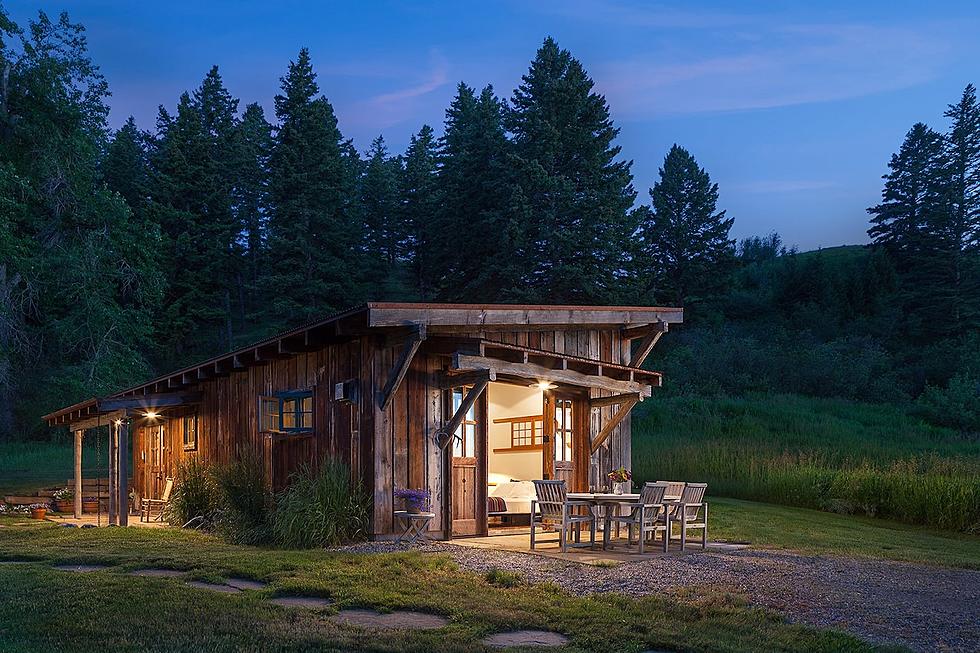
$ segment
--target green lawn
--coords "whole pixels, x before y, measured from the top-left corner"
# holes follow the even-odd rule
[[[28,441],[24,442],[0,442],[0,496],[36,490],[44,487],[63,486],[74,474],[74,450],[72,442],[53,442]],[[100,451],[91,436],[83,449],[83,477],[106,476],[104,468],[107,463],[107,454],[106,443],[102,442]]]
[[[611,593],[587,598],[574,597],[548,585],[505,587],[477,574],[461,571],[445,555],[412,553],[364,556],[312,551],[286,551],[235,546],[196,532],[141,529],[63,529],[54,525],[4,518],[0,520],[0,559],[28,558],[30,565],[0,565],[0,649],[6,652],[47,651],[297,651],[330,650],[396,651],[484,651],[479,639],[489,633],[523,627],[554,629],[572,638],[572,651],[639,651],[651,648],[675,651],[867,651],[876,649],[846,634],[790,625],[771,612],[748,607],[740,598],[713,592],[693,603],[655,596],[635,600]],[[273,595],[295,593],[328,596],[340,607],[360,606],[384,610],[407,608],[446,615],[452,622],[447,629],[420,633],[392,632],[380,636],[335,625],[321,615],[276,607],[265,600]],[[215,580],[232,575],[270,581],[268,589],[237,595],[220,595],[187,587],[181,580],[127,576],[124,571],[148,565],[188,569],[193,577]],[[49,566],[57,562],[101,562],[113,565],[112,569],[85,574],[56,571]]]
[[[793,550],[811,554],[869,557],[980,570],[980,537],[926,529],[880,519],[841,515],[819,511],[732,499],[712,498],[709,503],[710,539],[752,543],[756,546]]]

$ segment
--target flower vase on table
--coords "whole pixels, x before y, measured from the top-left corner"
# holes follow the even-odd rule
[[[629,492],[631,484],[631,480],[632,476],[630,471],[624,467],[620,467],[610,472],[607,476],[612,484],[614,494],[621,495]]]

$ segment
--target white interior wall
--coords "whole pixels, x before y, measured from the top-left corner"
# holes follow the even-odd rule
[[[509,448],[511,444],[511,425],[507,423],[495,424],[494,419],[535,415],[541,415],[543,404],[543,394],[541,390],[531,387],[498,383],[491,383],[488,388],[488,420],[489,424],[488,437],[488,481],[491,485],[512,480],[527,480],[540,479],[542,470],[542,451],[495,453],[494,449]]]

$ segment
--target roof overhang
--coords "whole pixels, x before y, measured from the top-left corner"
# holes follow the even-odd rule
[[[471,333],[475,330],[488,332],[514,330],[554,330],[571,327],[586,328],[611,327],[620,328],[625,339],[637,338],[648,325],[683,322],[683,309],[665,307],[546,305],[400,303],[373,302],[345,310],[270,337],[258,342],[133,386],[104,398],[92,398],[43,416],[49,426],[77,423],[109,411],[100,408],[100,401],[181,393],[208,379],[225,376],[277,359],[288,358],[303,352],[318,350],[329,344],[350,341],[369,333],[394,334],[421,326],[434,334]]]

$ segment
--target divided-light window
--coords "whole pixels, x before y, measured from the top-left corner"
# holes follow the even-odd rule
[[[267,432],[301,432],[313,430],[313,391],[305,390],[279,393],[273,396],[260,397],[261,430]]]

